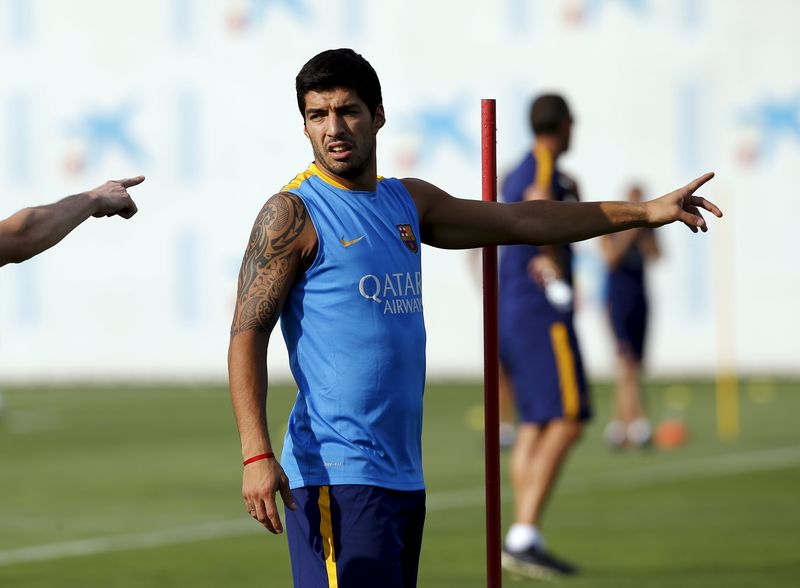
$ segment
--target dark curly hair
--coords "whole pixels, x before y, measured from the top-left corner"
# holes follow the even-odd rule
[[[377,108],[382,102],[381,86],[376,72],[366,59],[351,49],[346,48],[323,51],[311,59],[302,67],[296,78],[296,89],[298,105],[301,115],[305,117],[305,95],[311,91],[323,91],[341,87],[353,90],[366,105],[373,118]]]

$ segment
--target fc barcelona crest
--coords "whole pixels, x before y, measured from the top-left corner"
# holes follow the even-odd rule
[[[419,247],[417,239],[413,232],[411,224],[398,224],[397,227],[402,241],[408,248],[412,252],[417,254]]]

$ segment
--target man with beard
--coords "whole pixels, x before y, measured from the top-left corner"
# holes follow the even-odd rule
[[[638,226],[657,226],[681,220],[694,231],[707,229],[698,208],[721,214],[715,206],[692,193],[714,175],[710,173],[659,199],[639,205],[618,202],[564,203],[545,201],[502,204],[455,198],[425,180],[384,178],[377,175],[376,136],[386,121],[378,75],[365,59],[348,48],[322,52],[303,66],[296,79],[298,105],[314,155],[313,163],[267,201],[255,221],[241,267],[228,356],[230,392],[241,443],[244,468],[242,493],[246,510],[274,534],[284,531],[274,496],[279,492],[284,503],[295,587],[414,587],[416,582],[425,510],[425,489],[421,465],[422,400],[425,375],[425,333],[422,313],[420,243],[448,249],[474,248],[492,244],[569,242]],[[279,462],[273,454],[266,418],[267,379],[266,356],[269,337],[279,318],[298,392]]]

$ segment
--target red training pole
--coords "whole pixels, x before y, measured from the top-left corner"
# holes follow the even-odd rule
[[[502,584],[500,553],[501,540],[500,499],[499,398],[498,303],[497,265],[497,246],[483,247],[483,315],[484,337],[484,398],[486,502],[487,588],[500,588]],[[482,99],[481,104],[482,130],[482,200],[490,202],[497,202],[496,127],[496,103],[494,99]]]

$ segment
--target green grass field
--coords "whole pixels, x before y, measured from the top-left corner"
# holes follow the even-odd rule
[[[291,585],[285,537],[273,537],[246,516],[242,508],[238,441],[226,391],[222,388],[91,388],[5,390],[0,426],[0,587],[287,587]],[[575,587],[797,587],[800,577],[800,382],[760,381],[742,382],[742,435],[737,442],[723,443],[716,439],[713,387],[705,382],[652,383],[648,390],[652,414],[658,418],[683,413],[690,427],[690,442],[679,450],[612,453],[604,447],[599,434],[608,412],[608,386],[598,385],[594,394],[597,418],[566,466],[543,527],[552,550],[582,565],[583,575],[563,583]],[[482,433],[479,429],[482,393],[478,385],[431,385],[426,392],[425,457],[429,508],[419,581],[422,588],[485,586]],[[273,439],[281,438],[293,393],[283,387],[270,394],[270,420]],[[505,576],[504,584],[521,586],[533,582]],[[511,503],[507,494],[503,503],[506,524]]]

